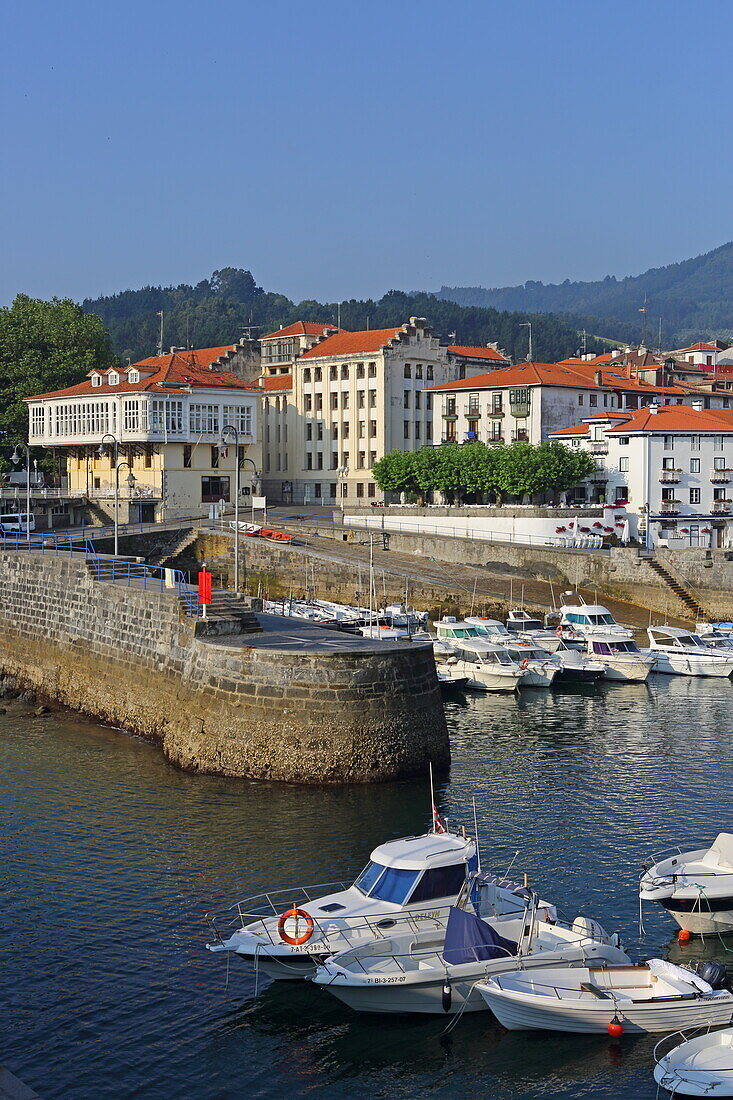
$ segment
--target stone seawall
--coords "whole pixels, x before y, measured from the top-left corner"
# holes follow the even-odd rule
[[[0,669],[51,699],[159,743],[169,760],[184,769],[232,776],[309,783],[373,782],[425,774],[429,760],[440,770],[450,763],[446,724],[431,647],[390,645],[336,634],[308,624],[283,631],[279,621],[263,616],[264,634],[216,637],[203,635],[201,626],[183,614],[174,593],[138,589],[96,581],[82,560],[21,552],[0,552]]]

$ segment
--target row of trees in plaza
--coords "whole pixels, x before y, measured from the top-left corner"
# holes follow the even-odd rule
[[[489,445],[476,441],[462,444],[455,443],[424,447],[414,452],[392,451],[377,462],[372,470],[374,478],[381,491],[415,496],[421,501],[427,492],[443,492],[450,503],[463,502],[469,497],[478,502],[487,502],[488,495],[493,495],[497,504],[501,504],[504,498],[564,492],[580,484],[596,470],[596,464],[591,455],[584,451],[571,449],[558,442],[545,442],[535,445],[523,442]]]

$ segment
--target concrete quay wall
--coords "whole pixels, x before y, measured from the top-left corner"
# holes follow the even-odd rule
[[[319,784],[392,780],[425,774],[429,760],[440,770],[450,762],[447,728],[430,646],[402,647],[351,639],[306,625],[305,635],[284,645],[271,621],[262,635],[216,636],[183,614],[174,593],[138,589],[96,581],[82,560],[22,552],[0,552],[0,669],[48,698],[159,743],[170,762],[188,770],[231,776]]]

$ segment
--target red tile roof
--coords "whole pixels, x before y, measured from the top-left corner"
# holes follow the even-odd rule
[[[679,385],[657,386],[626,376],[621,369],[612,369],[600,367],[593,368],[584,362],[583,366],[529,362],[436,386],[430,389],[440,392],[450,392],[467,389],[491,389],[514,386],[528,386],[540,384],[586,389],[610,390],[653,395],[663,393],[674,396],[687,396],[696,392],[693,387]],[[596,380],[596,374],[600,374],[600,385]]]
[[[580,424],[575,426],[555,430],[547,434],[551,436],[561,436],[565,435],[570,436],[585,435],[589,433],[589,426],[586,424]]]
[[[495,349],[488,347],[477,347],[457,345],[448,345],[448,351],[456,355],[468,358],[482,359],[496,361],[502,363],[508,363],[507,357],[500,355]]]
[[[292,389],[292,375],[288,374],[280,374],[278,375],[266,375],[261,379],[263,387],[266,391],[282,391]]]
[[[701,351],[713,351],[718,350],[716,344],[711,342],[697,342],[687,347],[674,350],[678,353]]]
[[[403,332],[403,326],[395,328],[369,330],[354,332],[341,331],[327,338],[304,353],[300,360],[324,357],[374,353],[386,346]]]
[[[90,395],[102,396],[131,392],[176,393],[184,386],[194,388],[220,388],[255,391],[259,391],[261,387],[255,382],[245,382],[230,372],[196,365],[198,357],[203,355],[204,361],[209,362],[206,357],[213,349],[195,349],[147,359],[118,370],[120,381],[117,385],[92,386],[91,379],[65,389],[34,395],[24,400],[31,401],[43,398]],[[133,383],[127,382],[126,373],[132,369],[142,369],[140,381]],[[103,375],[109,374],[107,370],[98,372]]]
[[[669,434],[698,432],[717,433],[733,432],[733,411],[729,410],[708,409],[698,410],[686,405],[667,405],[656,407],[657,411],[653,412],[647,407],[630,413],[625,422],[607,430],[607,434],[630,434],[636,432],[648,432]]]
[[[323,335],[325,331],[336,332],[340,331],[335,325],[326,323],[317,323],[299,321],[261,337],[261,341],[300,335],[308,335],[319,336]]]
[[[236,345],[231,345],[202,349],[188,349],[174,353],[179,359],[183,359],[193,366],[207,368],[218,360],[231,354],[236,350]],[[157,369],[167,360],[170,359],[170,355],[151,357],[140,361],[132,366]]]
[[[581,365],[582,366],[588,365],[595,366],[606,364],[619,357],[620,353],[609,353],[601,354],[589,359],[584,359],[580,357],[570,357],[558,362],[562,365],[571,366]]]

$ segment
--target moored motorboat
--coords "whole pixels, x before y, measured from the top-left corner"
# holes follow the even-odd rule
[[[663,674],[723,678],[729,678],[733,672],[733,649],[721,649],[706,645],[704,640],[698,635],[684,629],[665,625],[648,628],[649,650],[657,659],[655,671]]]
[[[311,975],[320,961],[336,952],[388,933],[401,918],[416,932],[427,922],[431,927],[444,928],[451,907],[477,863],[475,840],[450,831],[432,831],[421,836],[407,837],[379,845],[371,854],[370,861],[352,885],[332,884],[333,889],[324,889],[325,884],[314,887],[271,891],[232,905],[222,913],[207,915],[216,939],[206,947],[213,952],[232,952],[275,979],[297,979]]]
[[[676,1033],[659,1041],[654,1052],[654,1078],[657,1084],[675,1096],[706,1097],[733,1097],[733,1028],[728,1027],[688,1038],[682,1033]],[[663,1054],[669,1041],[680,1038],[685,1040]]]
[[[445,617],[435,622],[438,639],[451,647],[452,654],[456,659],[456,671],[468,678],[468,687],[474,691],[497,692],[513,692],[526,672],[509,655],[504,647],[481,636],[478,628],[454,617]]]
[[[733,994],[725,988],[716,988],[692,971],[658,958],[639,965],[598,967],[562,967],[500,974],[478,983],[477,988],[498,1020],[510,1030],[546,1030],[585,1033],[628,1032],[659,1032],[729,1024],[733,1018]]]
[[[648,900],[661,904],[681,927],[692,933],[701,934],[733,931],[733,833],[720,832],[710,847],[684,852],[677,848],[672,855],[660,860],[649,861],[640,878],[639,896],[642,901]]]
[[[587,654],[605,665],[604,678],[611,680],[630,682],[645,682],[656,666],[656,657],[648,652],[643,654],[634,640],[619,638],[612,633],[605,634],[599,633],[587,638]]]
[[[577,649],[569,645],[562,639],[558,637],[558,643],[551,656],[560,666],[559,671],[555,679],[555,684],[564,683],[594,683],[600,680],[605,674],[605,665],[601,662],[584,654]]]
[[[560,661],[539,646],[518,639],[505,643],[505,648],[511,658],[526,672],[520,683],[520,688],[526,688],[549,687],[560,673],[562,668]]]
[[[560,621],[562,626],[570,629],[586,638],[599,634],[606,635],[610,633],[620,639],[633,640],[633,634],[630,629],[618,624],[607,607],[599,604],[585,604],[579,596],[576,602],[567,602],[560,606]],[[572,597],[572,593],[564,593],[568,597]]]
[[[609,937],[598,923],[580,917],[570,926],[548,918],[547,906],[532,896],[521,915],[482,918],[462,907],[452,907],[445,932],[427,931],[418,936],[399,930],[383,940],[334,955],[320,966],[313,980],[351,1008],[364,1012],[441,1014],[483,1011],[488,1007],[475,986],[484,978],[513,969],[630,962],[616,937]]]

